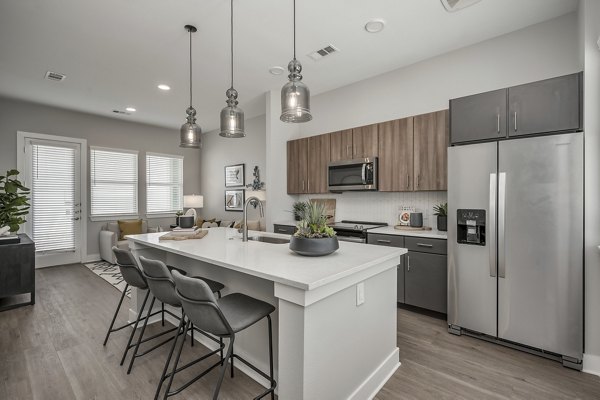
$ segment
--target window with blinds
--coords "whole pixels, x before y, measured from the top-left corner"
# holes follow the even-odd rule
[[[31,149],[32,162],[31,167],[31,203],[32,233],[37,252],[66,251],[75,251],[75,228],[73,219],[79,206],[76,202],[76,162],[77,152],[75,148],[32,144]]]
[[[90,147],[90,169],[91,217],[138,216],[138,154],[134,151]]]
[[[147,153],[146,158],[146,178],[147,214],[171,214],[183,209],[183,156],[164,155],[153,153]]]

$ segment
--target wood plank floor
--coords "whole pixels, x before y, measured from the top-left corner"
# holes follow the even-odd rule
[[[90,399],[151,399],[168,349],[165,347],[137,360],[131,375],[126,375],[126,367],[119,367],[119,360],[127,339],[125,331],[114,333],[106,347],[101,346],[105,331],[120,293],[81,265],[73,265],[37,270],[37,304],[33,307],[26,307],[0,313],[0,399],[42,399],[47,400]],[[458,337],[447,333],[444,321],[409,311],[398,309],[398,342],[402,365],[377,396],[376,400],[412,399],[600,399],[600,378],[563,368],[560,364],[545,359],[464,336]],[[249,399],[261,391],[261,387],[239,371],[233,380],[226,376],[220,399]],[[209,399],[217,374],[213,371],[174,399]],[[182,357],[184,362],[193,359],[205,350],[200,344],[191,349],[188,345]],[[180,381],[193,376],[193,371],[185,371]],[[128,317],[124,310],[119,317],[122,323]],[[157,332],[161,327],[152,325],[149,332]]]

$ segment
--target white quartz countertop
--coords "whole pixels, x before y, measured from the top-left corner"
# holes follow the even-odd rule
[[[434,230],[424,231],[416,231],[402,230],[396,229],[392,226],[383,227],[371,229],[368,230],[368,233],[393,235],[404,236],[417,237],[437,239],[447,239],[447,232],[443,231]]]
[[[202,239],[175,241],[171,240],[159,241],[159,237],[165,233],[152,233],[126,236],[128,240],[141,245],[155,248],[273,281],[305,290],[312,290],[376,266],[407,253],[406,249],[346,242],[340,241],[338,250],[330,255],[319,257],[305,257],[296,254],[289,249],[289,244],[276,244],[254,241],[242,242],[240,233],[235,229],[220,227],[210,229],[208,234]],[[249,236],[265,236],[289,238],[289,235],[250,231]]]

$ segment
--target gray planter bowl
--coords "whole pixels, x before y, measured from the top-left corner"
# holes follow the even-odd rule
[[[289,248],[296,253],[303,256],[309,256],[311,257],[328,255],[336,251],[339,247],[339,243],[337,237],[327,238],[299,238],[292,235],[290,242]]]

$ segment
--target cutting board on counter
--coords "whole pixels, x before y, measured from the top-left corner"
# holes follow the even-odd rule
[[[432,229],[432,227],[415,227],[399,225],[395,225],[394,227],[396,230],[411,231],[431,231]]]

